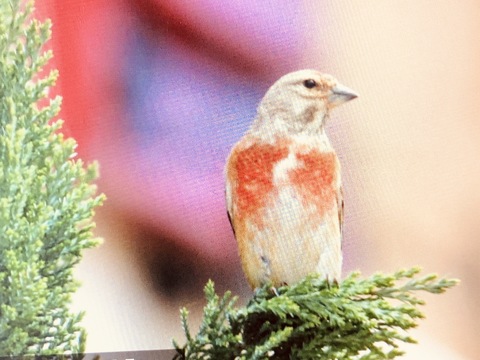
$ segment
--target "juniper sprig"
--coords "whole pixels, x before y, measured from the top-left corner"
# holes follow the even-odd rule
[[[424,291],[436,294],[454,286],[459,281],[450,279],[439,279],[435,274],[417,278],[420,268],[413,268],[388,275],[378,273],[366,279],[361,278],[358,272],[353,273],[340,283],[332,284],[316,276],[310,276],[295,285],[279,287],[275,295],[268,284],[257,290],[245,308],[234,308],[237,299],[228,292],[221,298],[215,293],[213,281],[208,282],[205,288],[207,304],[204,309],[202,324],[196,336],[191,335],[187,321],[188,311],[182,308],[181,317],[186,337],[186,345],[180,346],[174,341],[178,359],[336,359],[393,359],[403,353],[399,346],[402,342],[415,343],[414,339],[408,335],[408,330],[416,326],[418,320],[425,316],[417,307],[425,302],[415,296],[415,292]]]

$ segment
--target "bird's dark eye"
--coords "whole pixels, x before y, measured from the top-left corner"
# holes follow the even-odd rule
[[[317,84],[315,80],[311,79],[308,79],[303,82],[305,83],[303,83],[306,88],[310,89],[314,88]]]

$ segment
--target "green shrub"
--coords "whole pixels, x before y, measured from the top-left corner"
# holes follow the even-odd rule
[[[53,120],[60,110],[60,97],[49,99],[48,90],[55,82],[58,72],[52,71],[44,77],[38,75],[53,54],[41,49],[50,36],[50,22],[40,22],[32,18],[33,3],[23,4],[18,0],[0,0],[0,256],[0,355],[51,354],[84,351],[85,333],[79,324],[82,314],[73,313],[69,310],[72,294],[78,286],[72,275],[73,267],[81,260],[82,250],[95,246],[99,242],[91,237],[93,209],[102,202],[103,196],[95,196],[96,187],[90,182],[97,177],[95,165],[86,166],[75,157],[76,142],[72,139],[65,139],[59,131],[62,122]]]

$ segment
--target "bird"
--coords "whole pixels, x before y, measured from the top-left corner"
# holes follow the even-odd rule
[[[274,288],[297,283],[309,274],[318,274],[329,282],[340,281],[342,265],[342,233],[344,206],[339,160],[325,132],[325,124],[333,108],[358,97],[354,91],[338,82],[333,76],[315,70],[307,69],[286,74],[277,80],[267,91],[257,107],[257,113],[247,132],[233,147],[227,159],[225,169],[225,192],[228,218],[233,229],[243,270],[251,289],[257,289],[269,282]]]

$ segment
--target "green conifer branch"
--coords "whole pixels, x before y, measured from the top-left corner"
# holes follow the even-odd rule
[[[84,350],[85,334],[79,323],[83,315],[70,312],[71,297],[78,285],[73,277],[73,266],[80,261],[82,250],[95,246],[99,241],[91,236],[93,209],[103,201],[103,196],[95,196],[96,188],[90,183],[98,175],[95,164],[86,166],[75,157],[76,142],[72,139],[65,139],[59,131],[63,122],[53,120],[60,110],[61,97],[51,99],[48,95],[49,88],[55,84],[58,74],[55,69],[46,75],[41,75],[42,69],[52,56],[52,52],[41,49],[50,36],[50,21],[40,22],[32,18],[33,2],[24,3],[19,0],[0,0],[0,356],[13,355],[78,353]]]
[[[329,359],[333,360],[348,359],[392,359],[404,353],[399,349],[400,342],[415,343],[406,331],[418,325],[417,321],[425,316],[417,307],[425,302],[415,296],[415,292],[422,291],[438,294],[455,285],[459,281],[451,279],[439,279],[436,275],[418,276],[420,268],[413,268],[388,275],[379,273],[363,280],[357,271],[338,284],[331,284],[316,276],[310,276],[297,284],[276,289],[278,296],[268,284],[257,290],[245,308],[234,308],[237,299],[228,292],[221,298],[215,293],[213,281],[209,281],[205,287],[206,303],[202,323],[196,336],[191,335],[187,321],[188,311],[182,308],[181,319],[186,335],[186,345],[180,346],[174,342],[177,352],[176,359]]]

